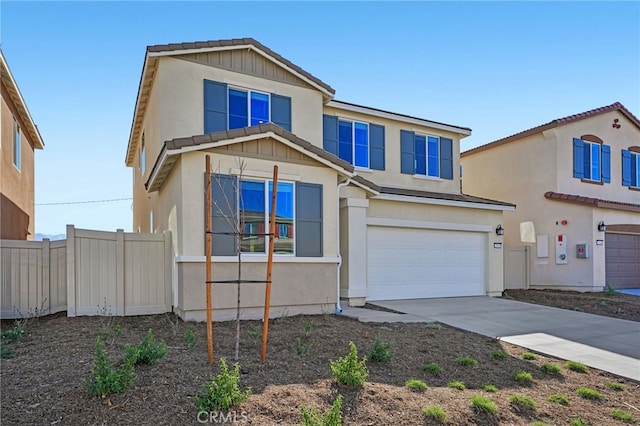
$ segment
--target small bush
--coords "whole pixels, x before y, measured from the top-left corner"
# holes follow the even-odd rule
[[[391,359],[390,347],[390,343],[389,343],[378,338],[376,338],[372,347],[369,352],[369,358],[374,361],[379,362],[385,362]]]
[[[441,366],[439,364],[435,363],[429,363],[422,367],[423,371],[431,374],[436,376],[441,374],[443,370]]]
[[[461,390],[461,391],[466,389],[466,388],[465,384],[461,381],[460,381],[455,380],[451,381],[446,385],[450,388]]]
[[[531,384],[532,380],[532,374],[528,372],[524,371],[518,371],[513,374],[513,377],[515,381],[521,384],[527,385]]]
[[[579,362],[573,361],[566,361],[565,366],[570,370],[576,372],[583,373],[587,373],[590,369],[585,365]]]
[[[531,423],[531,426],[552,426],[542,421],[533,421],[535,422]]]
[[[600,400],[602,399],[602,395],[597,390],[590,388],[585,387],[581,387],[576,390],[576,393],[580,396],[585,399],[594,400]]]
[[[585,420],[580,418],[576,418],[571,420],[571,426],[589,426],[588,422]]]
[[[494,393],[498,391],[498,388],[494,385],[488,384],[486,384],[482,386],[482,389],[486,391],[487,392]]]
[[[302,426],[342,426],[342,416],[341,411],[343,398],[342,395],[338,395],[335,400],[330,410],[321,417],[317,412],[316,408],[314,407],[307,408],[303,406],[302,409]]]
[[[437,405],[433,406],[427,406],[423,408],[422,412],[425,418],[441,423],[445,422],[447,418],[447,415],[444,409]]]
[[[505,351],[501,350],[495,350],[494,352],[493,350],[492,357],[495,359],[500,360],[504,360],[508,359],[509,355]]]
[[[302,320],[301,318],[301,323],[303,326],[305,336],[309,336],[314,326],[314,324],[313,320],[308,320],[303,318]]]
[[[349,342],[350,353],[344,357],[330,362],[330,368],[334,377],[337,381],[339,383],[349,386],[358,387],[363,385],[368,380],[368,370],[366,364],[366,356],[359,362],[356,345],[352,342]]]
[[[193,329],[189,329],[185,335],[184,339],[185,343],[189,349],[193,349],[195,347],[196,343],[196,338]]]
[[[243,393],[239,388],[240,374],[240,366],[237,362],[234,366],[233,371],[229,371],[228,367],[224,358],[220,358],[220,373],[210,378],[209,382],[205,383],[200,393],[194,397],[199,412],[226,411],[233,407],[238,405],[245,401],[251,393],[251,388],[247,388]]]
[[[464,356],[457,358],[456,362],[458,363],[456,364],[463,366],[474,367],[477,365],[477,361],[474,359],[470,357]]]
[[[559,365],[551,363],[544,363],[540,368],[542,371],[548,374],[555,375],[561,375],[561,368]]]
[[[518,410],[523,412],[528,411],[533,411],[536,409],[536,405],[534,401],[529,397],[524,395],[516,394],[510,397],[509,400],[510,404],[517,408]]]
[[[617,292],[615,288],[614,289],[611,285],[607,285],[605,291],[606,295],[610,296],[614,296]]]
[[[3,343],[0,343],[0,358],[3,359],[8,359],[13,358],[15,357],[15,353],[11,347],[7,344]]]
[[[565,406],[569,406],[570,402],[567,396],[557,393],[553,394],[548,397],[547,396],[547,401]]]
[[[104,397],[123,392],[131,386],[137,377],[134,370],[134,365],[137,357],[125,358],[119,370],[115,370],[105,351],[100,337],[97,337],[95,344],[95,354],[96,358],[92,372],[92,376],[90,380],[83,380],[83,384],[91,393]]]
[[[619,384],[621,383],[613,382],[607,382],[605,385],[609,388],[616,391],[623,391],[624,389],[623,385]]]
[[[16,326],[11,329],[3,331],[0,334],[0,339],[4,341],[4,340],[12,342],[18,341],[23,335],[24,333],[24,327],[20,326]]]
[[[262,336],[262,332],[263,330],[262,326],[256,326],[255,328],[249,331],[248,332],[249,337],[253,340],[261,340]]]
[[[611,409],[611,414],[614,419],[619,420],[626,422],[630,422],[628,423],[634,422],[634,419],[630,412],[624,410],[618,409],[613,409],[612,411]]]
[[[148,365],[153,365],[160,359],[166,355],[167,351],[166,345],[163,341],[157,342],[154,337],[151,329],[150,328],[142,341],[136,346],[128,345],[130,344],[125,345],[125,360],[132,358],[135,365],[143,364]]]
[[[535,360],[539,357],[535,354],[530,352],[526,352],[521,355],[521,357],[522,359],[527,360]]]
[[[479,395],[475,395],[471,397],[472,408],[478,413],[484,413],[494,415],[497,413],[497,405],[493,401],[488,398]]]
[[[410,379],[412,380],[408,380],[405,384],[407,387],[413,391],[418,392],[424,392],[427,388],[428,387],[426,383],[420,380],[416,379]]]
[[[314,344],[314,341],[309,341],[305,343],[302,343],[301,337],[297,337],[295,341],[295,346],[296,352],[299,356],[303,356],[307,355],[309,351]]]

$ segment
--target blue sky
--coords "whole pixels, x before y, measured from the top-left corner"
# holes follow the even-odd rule
[[[461,142],[464,150],[558,118],[620,101],[635,114],[640,116],[640,2],[233,2],[0,2],[0,40],[6,58],[44,140],[46,148],[36,154],[36,204],[131,198],[131,170],[125,167],[124,160],[146,45],[251,36],[332,86],[340,100],[472,128],[473,134]],[[36,206],[36,233],[63,234],[68,223],[81,228],[131,231],[131,200],[108,203],[49,205]]]

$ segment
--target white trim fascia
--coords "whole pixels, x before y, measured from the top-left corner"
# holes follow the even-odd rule
[[[175,154],[166,149],[161,153],[161,157],[157,167],[153,169],[147,181],[149,185],[148,184],[148,188],[149,188],[153,187],[158,173],[162,168],[167,158],[171,155],[175,155]],[[145,188],[148,193],[149,189]]]
[[[472,131],[451,125],[447,125],[430,121],[425,119],[413,118],[408,117],[394,113],[375,110],[363,106],[359,106],[343,104],[338,101],[331,100],[325,105],[328,107],[369,115],[392,120],[399,121],[424,127],[428,127],[466,136],[470,136]]]
[[[239,168],[229,168],[229,174],[232,175],[239,176],[241,173],[243,177],[254,177],[264,179],[272,179],[274,173],[255,170],[251,170],[247,169],[242,170]],[[292,174],[282,173],[278,172],[278,180],[287,181],[301,181],[301,176],[297,174]]]
[[[369,206],[369,200],[367,199],[349,198],[341,198],[340,201],[340,207],[355,207],[368,208]]]
[[[429,198],[424,198],[409,196],[389,194],[382,194],[375,197],[378,200],[404,202],[408,202],[412,203],[458,207],[487,210],[508,211],[515,211],[515,207],[510,206],[487,204],[482,203],[458,201]]]
[[[273,263],[295,263],[318,264],[335,264],[339,261],[338,257],[307,257],[285,256],[273,256]],[[206,256],[188,256],[175,256],[175,263],[202,263],[206,262]],[[242,263],[265,263],[269,260],[267,254],[261,255],[252,255],[254,254],[248,256],[242,255]],[[233,256],[212,256],[211,259],[213,263],[237,263],[237,256]]]
[[[456,231],[462,231],[481,232],[488,233],[495,230],[492,225],[484,225],[464,223],[452,223],[412,220],[384,218],[367,218],[367,226],[398,227],[404,228],[425,229],[451,230]]]

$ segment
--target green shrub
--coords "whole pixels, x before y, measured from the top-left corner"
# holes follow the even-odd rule
[[[482,389],[486,391],[487,392],[494,393],[498,391],[498,388],[494,385],[488,384],[486,384],[482,386]]]
[[[163,341],[157,342],[154,337],[151,329],[150,328],[141,342],[136,347],[128,344],[125,345],[125,360],[133,359],[134,364],[138,365],[140,364],[153,365],[160,359],[166,355],[167,351],[166,345]]]
[[[95,344],[95,357],[94,366],[92,372],[92,376],[90,380],[83,380],[83,384],[91,393],[104,397],[122,392],[129,388],[137,378],[134,369],[134,365],[137,357],[125,357],[120,369],[116,370],[109,359],[104,349],[101,338],[97,336]]]
[[[457,358],[456,362],[458,363],[456,364],[463,366],[474,367],[477,365],[477,361],[474,359],[470,357],[464,356]]]
[[[342,426],[342,416],[341,411],[343,398],[342,395],[338,395],[335,400],[330,410],[321,417],[317,412],[316,408],[314,407],[307,408],[303,406],[302,409],[302,426]]]
[[[544,363],[540,368],[542,371],[548,374],[556,375],[560,376],[561,374],[561,368],[559,365],[552,363]]]
[[[296,352],[299,356],[303,356],[307,355],[309,351],[314,344],[314,341],[312,340],[305,343],[302,343],[301,337],[297,337],[295,341],[295,346]]]
[[[508,359],[509,356],[508,353],[502,350],[494,350],[492,353],[492,357],[495,359],[500,360],[504,360]]]
[[[581,387],[576,390],[576,393],[580,396],[585,399],[594,400],[600,400],[603,398],[602,397],[601,393],[594,389],[585,387]]]
[[[550,426],[549,424],[539,420],[537,421],[533,421],[535,422],[531,423],[531,426]]]
[[[520,411],[532,411],[536,409],[536,405],[534,401],[529,397],[524,395],[516,394],[510,397],[509,400],[510,404],[517,408]]]
[[[426,383],[418,379],[411,379],[406,382],[405,385],[412,390],[418,392],[424,392],[427,388],[428,387]]]
[[[576,418],[571,420],[571,426],[589,426],[588,422],[585,420],[580,418]]]
[[[3,359],[8,359],[13,358],[15,357],[15,353],[13,349],[7,344],[3,343],[0,343],[0,358]]]
[[[607,382],[605,385],[609,388],[616,391],[623,391],[624,389],[623,385],[619,384],[621,383],[613,382]]]
[[[568,397],[563,394],[555,393],[557,394],[553,394],[548,397],[547,396],[547,401],[565,406],[569,406],[570,402],[568,398]]]
[[[391,359],[390,347],[390,343],[389,343],[378,338],[376,338],[372,347],[369,352],[369,358],[374,361],[379,362],[385,362]]]
[[[247,333],[252,340],[261,340],[262,336],[263,327],[261,326],[257,326],[251,330]]]
[[[535,354],[530,352],[526,352],[521,355],[521,357],[522,359],[527,360],[535,360],[539,357]]]
[[[513,377],[515,381],[521,384],[527,385],[531,384],[532,380],[532,374],[526,371],[518,371],[513,374]]]
[[[194,397],[199,412],[226,411],[233,407],[238,405],[245,401],[251,393],[251,388],[247,388],[244,392],[240,391],[239,385],[240,377],[240,366],[237,362],[234,366],[233,372],[229,370],[224,357],[219,360],[220,367],[220,371],[218,375],[212,376],[208,382],[203,385],[201,392]]]
[[[587,373],[589,369],[587,366],[579,362],[573,361],[566,361],[565,366],[570,370],[576,372],[583,373]]]
[[[606,295],[610,296],[614,296],[617,292],[615,288],[614,289],[610,284],[606,285],[606,289],[605,291]]]
[[[451,381],[446,385],[450,388],[461,390],[465,390],[466,388],[465,384],[461,381],[454,380],[452,381]]]
[[[314,322],[311,320],[307,320],[303,318],[301,319],[301,323],[303,326],[305,336],[309,336],[311,331],[312,330],[314,326]]]
[[[189,329],[185,335],[184,339],[185,343],[189,349],[193,349],[195,347],[196,343],[196,338],[193,329]]]
[[[619,420],[630,423],[634,422],[634,419],[630,412],[623,410],[617,409],[613,409],[612,411],[611,409],[611,414],[614,419]]]
[[[24,333],[24,327],[22,326],[16,326],[8,330],[2,331],[0,334],[0,339],[12,342],[18,341],[23,335]]]
[[[431,363],[427,364],[422,368],[424,372],[427,372],[431,374],[436,376],[441,374],[443,370],[441,366],[439,364],[435,363]]]
[[[437,405],[433,406],[427,406],[423,408],[422,412],[425,418],[441,423],[445,422],[447,418],[447,415],[444,409]]]
[[[497,413],[497,405],[493,401],[488,398],[478,395],[473,395],[471,399],[472,407],[477,413],[484,413],[494,415]]]
[[[358,357],[356,345],[352,342],[349,342],[350,353],[342,358],[330,362],[330,368],[334,377],[337,381],[339,383],[349,386],[358,387],[363,385],[367,381],[368,375],[368,370],[366,364],[366,357],[363,357],[362,361],[358,361]]]

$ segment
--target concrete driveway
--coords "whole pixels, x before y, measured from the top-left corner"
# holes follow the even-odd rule
[[[640,381],[640,323],[504,299],[485,297],[460,297],[455,298],[398,300],[371,302],[369,303],[408,314],[413,318],[422,318],[426,321],[433,320],[458,328],[505,341],[542,353],[567,360],[575,360],[595,368]]]

